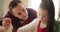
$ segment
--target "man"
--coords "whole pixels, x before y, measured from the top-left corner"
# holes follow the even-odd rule
[[[21,1],[17,0],[14,0],[10,2],[9,7],[10,10],[8,12],[5,17],[9,18],[13,21],[11,22],[13,27],[13,28],[12,32],[17,32],[17,30],[18,28],[23,26],[29,23],[37,17],[37,13],[36,15],[37,12],[35,10],[28,8],[25,7]]]

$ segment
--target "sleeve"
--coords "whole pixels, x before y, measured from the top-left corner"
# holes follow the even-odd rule
[[[25,32],[36,32],[37,27],[38,23],[38,20],[36,18],[35,20],[28,24],[24,26],[19,28],[17,31],[18,32],[22,31]]]

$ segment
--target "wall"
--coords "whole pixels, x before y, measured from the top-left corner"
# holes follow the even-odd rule
[[[11,0],[4,0],[4,17],[5,15],[9,9],[8,10],[8,6]]]
[[[0,18],[3,18],[3,10],[4,12],[3,7],[4,7],[3,4],[4,6],[4,1],[2,0],[0,0]]]

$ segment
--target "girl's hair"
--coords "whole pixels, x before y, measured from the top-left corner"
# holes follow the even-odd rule
[[[46,9],[48,12],[48,16],[49,18],[47,26],[47,32],[54,32],[54,24],[55,16],[54,18],[55,14],[55,8],[52,0],[42,0],[39,8]]]
[[[9,9],[11,12],[13,8],[17,7],[18,3],[23,3],[19,0],[12,0],[9,5]]]

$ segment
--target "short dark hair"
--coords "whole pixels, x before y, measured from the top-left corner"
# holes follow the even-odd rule
[[[41,5],[40,3],[40,8],[46,9],[48,12],[48,16],[49,18],[47,26],[47,32],[54,32],[54,24],[55,16],[54,18],[55,14],[55,8],[52,0],[42,0]]]
[[[18,4],[19,3],[23,3],[19,0],[12,0],[9,5],[9,10],[12,11],[12,8],[16,7]]]

